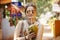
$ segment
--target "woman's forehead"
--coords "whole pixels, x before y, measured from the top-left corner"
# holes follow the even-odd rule
[[[29,10],[34,10],[34,7],[32,6],[30,6],[26,9]]]

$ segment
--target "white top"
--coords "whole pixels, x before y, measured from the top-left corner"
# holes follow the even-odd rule
[[[24,22],[23,20],[21,21],[17,24],[16,29],[14,35],[14,40],[18,39],[19,40],[25,40],[25,36],[16,38],[16,37],[20,35],[20,31],[22,26],[22,22],[25,24],[24,25],[23,28],[24,26],[23,31],[26,31],[28,34],[28,29],[29,25],[27,21],[28,20],[24,20]],[[41,26],[39,19],[36,23],[38,24],[38,33],[36,34],[38,34],[36,38],[36,40],[41,40],[42,38],[42,32],[43,34],[42,29],[43,29],[42,24]]]
[[[10,26],[10,30],[9,34],[10,32],[9,36],[13,36],[14,35],[15,27],[16,26]]]
[[[10,24],[8,20],[6,19],[2,19],[2,33],[3,39],[9,38],[9,35],[10,37],[13,33],[14,34],[15,27],[10,27]]]

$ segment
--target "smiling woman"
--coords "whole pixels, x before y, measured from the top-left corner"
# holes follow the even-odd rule
[[[16,26],[16,29],[14,34],[14,40],[42,40],[42,35],[43,35],[43,27],[42,24],[40,23],[39,19],[36,19],[37,13],[36,11],[38,11],[36,10],[36,6],[34,4],[31,4],[31,3],[27,5],[25,9],[26,20],[20,20],[20,22],[18,22],[17,26]],[[32,27],[30,28],[30,27]],[[31,30],[30,30],[31,29]],[[37,32],[37,33],[36,32]]]

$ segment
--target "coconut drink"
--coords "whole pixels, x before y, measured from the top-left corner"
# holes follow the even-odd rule
[[[33,26],[32,24],[28,30],[29,30],[29,33],[35,33],[37,36],[38,29],[38,25],[34,24]],[[34,40],[35,40],[36,37],[35,37],[33,38],[31,39]]]

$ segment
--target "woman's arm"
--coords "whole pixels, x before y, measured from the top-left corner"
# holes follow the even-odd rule
[[[44,27],[40,22],[39,20],[39,22],[38,31],[36,40],[42,40],[43,35]]]
[[[23,27],[22,24],[23,21],[21,21],[17,24],[16,29],[14,35],[14,40],[22,40],[29,39],[36,36],[35,35],[34,33],[28,34],[30,35],[24,36],[22,38],[21,34],[22,36],[21,27]]]
[[[20,40],[25,40],[25,37],[18,37],[22,34],[21,33],[22,21],[21,21],[17,24],[14,34],[14,40],[17,40],[15,39]]]

